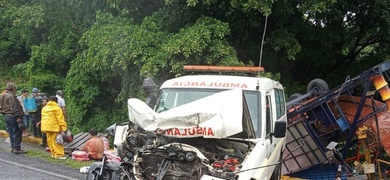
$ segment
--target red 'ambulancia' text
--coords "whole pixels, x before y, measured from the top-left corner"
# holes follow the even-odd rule
[[[208,127],[192,127],[194,128],[190,128],[180,129],[176,128],[164,130],[158,129],[156,130],[156,134],[163,134],[169,136],[214,136],[214,132],[213,132],[212,128]]]

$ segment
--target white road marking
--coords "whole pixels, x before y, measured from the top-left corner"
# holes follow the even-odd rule
[[[48,171],[47,171],[40,169],[24,165],[15,163],[13,162],[2,159],[0,159],[0,161],[16,166],[22,167],[25,168],[36,171],[51,175],[53,175],[53,176],[65,179],[72,180],[78,180],[76,179],[71,177],[65,176],[58,174]]]

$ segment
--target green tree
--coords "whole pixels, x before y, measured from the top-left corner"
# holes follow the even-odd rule
[[[300,92],[312,78],[322,78],[328,81],[330,87],[340,84],[347,75],[354,75],[380,62],[389,58],[389,8],[390,2],[385,0],[357,1],[347,0],[282,1],[228,0],[224,1],[206,0],[133,0],[129,1],[117,0],[100,1],[86,0],[55,1],[39,0],[11,1],[0,0],[0,64],[3,69],[0,74],[7,79],[11,79],[6,74],[16,75],[24,88],[35,86],[52,95],[58,89],[65,89],[71,125],[78,126],[83,130],[99,125],[100,130],[111,123],[126,120],[126,100],[131,97],[145,97],[140,87],[144,77],[153,77],[159,84],[168,78],[183,75],[182,66],[188,64],[233,65],[260,65],[266,68],[266,75],[279,78],[287,88],[289,94]],[[263,45],[263,55],[259,56]],[[263,33],[266,39],[262,44]]]
[[[128,97],[142,97],[141,84],[144,77],[155,77],[159,82],[182,73],[181,69],[183,64],[221,64],[225,65],[240,64],[233,49],[224,38],[230,32],[226,24],[211,18],[201,18],[192,25],[181,29],[176,34],[163,31],[159,23],[159,13],[144,20],[141,24],[137,24],[124,17],[115,17],[106,13],[98,13],[96,23],[83,36],[80,41],[83,50],[72,63],[72,66],[68,74],[66,91],[73,95],[69,97],[71,117],[78,123],[83,124],[87,123],[89,127],[96,126],[107,126],[113,122],[106,119],[113,119],[120,120],[125,119],[126,104]],[[113,110],[118,113],[114,115]]]
[[[43,10],[38,5],[32,4],[20,4],[16,1],[0,1],[0,10],[1,14],[0,25],[1,38],[0,39],[0,65],[4,67],[11,67],[20,63],[25,63],[28,59],[29,48],[33,45],[39,42],[39,36],[36,36],[36,33],[39,29],[39,27],[43,22],[42,18],[43,14]]]
[[[332,86],[331,87],[341,83],[348,74],[355,75],[370,67],[388,58],[388,48],[383,48],[383,45],[388,43],[389,38],[388,34],[389,18],[388,14],[389,2],[381,0],[369,1],[340,1],[333,0],[329,1],[286,2],[276,1],[270,18],[271,23],[275,28],[270,29],[270,35],[267,39],[267,43],[271,45],[272,53],[279,53],[280,61],[276,61],[283,66],[273,64],[288,71],[282,71],[282,78],[288,82],[295,81],[307,82],[314,78],[322,78],[327,79]]]

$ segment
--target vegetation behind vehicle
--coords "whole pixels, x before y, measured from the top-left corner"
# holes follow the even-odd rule
[[[267,2],[247,1],[238,3],[232,0],[225,2],[205,0],[196,1],[158,0],[130,1],[104,1],[99,3],[89,0],[80,0],[59,2],[35,1],[0,0],[1,7],[0,30],[4,38],[0,38],[0,87],[4,87],[7,80],[15,81],[19,88],[27,88],[38,87],[49,96],[59,89],[64,90],[71,127],[86,131],[91,127],[95,127],[102,131],[110,123],[126,120],[126,99],[130,97],[145,97],[139,88],[143,77],[153,77],[158,84],[164,80],[183,74],[181,67],[185,64],[238,65],[259,65],[261,33],[266,32],[262,65],[268,72],[280,73],[281,81],[287,88],[286,93],[301,92],[308,80],[319,77],[325,79],[331,87],[340,83],[347,74],[354,75],[384,59],[388,59],[390,49],[387,45],[389,40],[389,17],[381,15],[387,13],[390,5],[386,0],[367,1],[335,1],[323,2],[271,1]],[[268,27],[264,26],[267,19]]]

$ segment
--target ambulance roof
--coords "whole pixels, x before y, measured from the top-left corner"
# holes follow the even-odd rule
[[[235,89],[240,88],[246,90],[256,90],[256,86],[259,85],[259,91],[264,91],[269,89],[276,88],[282,89],[282,85],[280,83],[265,77],[251,77],[243,76],[221,75],[187,75],[189,76],[184,76],[172,79],[165,81],[161,87],[161,89],[166,88],[195,88],[218,89]]]

